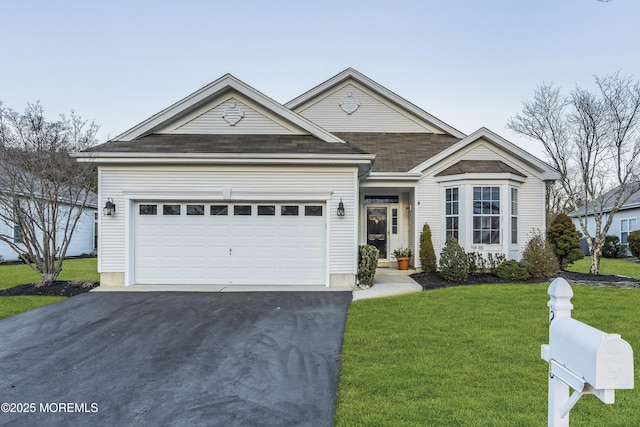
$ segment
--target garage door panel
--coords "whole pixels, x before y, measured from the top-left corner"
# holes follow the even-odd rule
[[[250,205],[252,215],[234,215],[233,205],[228,203],[226,211],[219,208],[220,203],[193,202],[204,206],[204,215],[186,215],[188,203],[181,203],[180,215],[163,215],[162,202],[157,202],[157,215],[138,215],[137,204],[135,208],[134,243],[134,283],[175,284],[287,284],[292,285],[311,284],[318,285],[325,284],[326,270],[326,218],[322,216],[305,216],[304,204],[293,202],[283,202],[272,207],[258,209],[258,205],[271,205],[275,204],[241,203],[245,206]],[[280,204],[299,205],[299,215],[281,216]],[[214,211],[225,211],[228,215],[213,215]],[[203,213],[202,209],[195,210],[191,212]],[[259,211],[270,215],[258,215]],[[216,205],[215,209],[209,205]]]

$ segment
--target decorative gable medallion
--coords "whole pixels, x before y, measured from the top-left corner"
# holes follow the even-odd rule
[[[344,112],[345,111],[349,115],[356,111],[359,108],[360,104],[357,98],[351,93],[349,93],[349,94],[343,97],[341,102],[340,105]]]
[[[244,113],[241,109],[237,107],[235,102],[228,108],[227,108],[222,116],[228,123],[230,126],[234,126],[244,117]]]

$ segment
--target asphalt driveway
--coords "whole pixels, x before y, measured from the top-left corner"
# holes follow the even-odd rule
[[[350,292],[267,292],[253,293],[124,292],[120,293],[88,293],[0,321],[0,425],[84,425],[105,426],[128,425],[179,426],[184,425],[205,426],[331,426],[333,421],[341,346]]]

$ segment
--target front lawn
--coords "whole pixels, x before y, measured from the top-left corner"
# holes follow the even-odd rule
[[[640,264],[632,262],[633,261],[622,259],[612,259],[601,257],[600,274],[605,275],[618,275],[632,277],[640,279]],[[566,270],[576,272],[588,274],[590,270],[591,257],[586,257],[581,260],[575,262],[566,268]]]
[[[0,296],[0,319],[65,299],[64,297],[41,296]],[[75,280],[85,282],[95,282],[99,281],[99,275],[97,272],[97,262],[96,258],[66,260],[63,264],[63,269],[58,279],[61,280]],[[40,276],[33,272],[28,266],[18,264],[16,265],[0,265],[0,290],[38,281]]]
[[[336,426],[547,426],[547,363],[540,358],[540,345],[548,342],[548,283],[516,285],[477,285],[449,288],[396,297],[356,301],[350,305],[344,340],[336,417]],[[618,333],[636,349],[640,348],[640,330],[635,324],[640,296],[639,290],[574,286],[574,317],[610,333]],[[640,398],[634,390],[617,391],[615,405],[605,405],[593,396],[584,396],[571,413],[571,426],[628,426],[634,423],[640,410]],[[635,370],[639,370],[640,362],[636,351]]]
[[[100,280],[97,271],[97,258],[82,258],[80,259],[73,259],[65,260],[63,264],[63,268],[57,280],[73,280],[91,282],[97,282]],[[29,283],[36,282],[40,279],[39,275],[30,269],[27,265],[21,264],[13,265],[0,265],[0,290]]]

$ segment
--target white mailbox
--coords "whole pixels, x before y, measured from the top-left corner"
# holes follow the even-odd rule
[[[572,318],[557,318],[550,324],[549,357],[581,377],[595,389],[634,389],[633,352],[631,346],[617,334],[608,334]]]
[[[617,334],[609,334],[571,318],[573,290],[564,278],[556,278],[548,289],[550,314],[549,345],[542,345],[541,352],[542,358],[549,363],[548,425],[554,427],[569,427],[569,411],[584,394],[594,394],[603,402],[609,404],[615,403],[615,389],[634,389],[633,352],[631,346]],[[574,393],[570,395],[570,387],[574,389]]]

